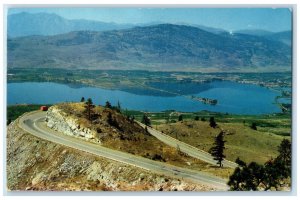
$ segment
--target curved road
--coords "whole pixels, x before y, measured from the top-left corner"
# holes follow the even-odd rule
[[[190,156],[198,159],[204,161],[213,165],[216,165],[216,160],[214,160],[212,156],[209,153],[192,146],[188,144],[178,140],[163,133],[148,126],[147,125],[147,129],[149,133],[161,141],[170,146],[177,148],[179,147],[181,151],[189,155]],[[235,168],[239,166],[235,163],[224,159],[222,163],[224,167]],[[144,128],[145,128],[145,125],[137,121],[136,121],[138,124]]]
[[[96,144],[80,139],[57,132],[47,127],[45,121],[46,112],[38,111],[28,113],[19,118],[18,126],[22,129],[31,134],[37,137],[56,143],[73,148],[78,150],[83,151],[99,156],[103,157],[120,162],[151,171],[155,173],[161,174],[181,179],[189,180],[193,182],[202,184],[210,186],[219,190],[228,190],[228,186],[226,184],[226,180],[220,178],[210,174],[202,172],[179,167],[174,166],[164,163],[155,161],[138,156],[104,147],[98,144]]]

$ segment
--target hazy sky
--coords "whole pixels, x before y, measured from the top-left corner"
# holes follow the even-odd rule
[[[210,27],[221,28],[230,31],[245,29],[262,29],[275,32],[287,30],[291,30],[292,14],[291,10],[287,8],[279,8],[275,9],[271,8],[10,8],[8,13],[11,14],[22,12],[38,13],[39,12],[55,13],[67,19],[87,19],[107,22],[124,23],[144,23],[155,22],[178,23],[184,23],[204,25]]]

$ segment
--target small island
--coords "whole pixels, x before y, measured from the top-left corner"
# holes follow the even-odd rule
[[[205,98],[201,97],[191,96],[191,100],[192,99],[205,103],[204,104],[216,105],[218,102],[218,100],[216,99]]]

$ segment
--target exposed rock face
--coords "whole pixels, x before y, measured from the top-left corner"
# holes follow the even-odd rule
[[[53,191],[178,191],[210,191],[215,189],[203,185],[195,184],[169,177],[152,173],[148,171],[128,165],[99,157],[57,144],[43,140],[23,131],[17,127],[17,121],[10,123],[7,129],[7,186],[8,190],[30,190]]]
[[[86,140],[93,141],[99,143],[101,143],[97,136],[97,132],[93,131],[92,129],[88,129],[80,126],[76,119],[67,115],[67,114],[55,106],[51,106],[47,112],[46,122],[47,120],[47,126],[55,130],[65,134],[81,138]]]

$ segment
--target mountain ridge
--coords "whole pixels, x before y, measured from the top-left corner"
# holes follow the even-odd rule
[[[49,36],[30,36],[18,38],[8,38],[8,67],[51,67],[70,68],[113,69],[134,69],[157,70],[162,68],[167,69],[190,68],[200,69],[204,67],[214,67],[222,69],[231,69],[237,67],[250,67],[291,66],[291,48],[283,43],[260,37],[242,34],[216,34],[194,27],[183,25],[162,24],[143,27],[136,27],[127,29],[97,32],[98,31],[76,31],[64,34]]]
[[[236,33],[241,34],[245,34],[254,36],[258,36],[263,37],[267,39],[281,42],[289,46],[293,45],[292,44],[292,32],[293,31],[289,30],[278,32],[273,32],[260,29],[248,29],[244,30],[234,31],[235,35]]]
[[[7,26],[8,36],[13,38],[18,37],[34,35],[52,35],[61,34],[73,31],[80,30],[89,30],[100,31],[129,28],[135,26],[130,24],[124,24],[110,23],[93,20],[79,19],[67,19],[53,13],[33,13],[35,14],[24,12],[8,15]]]

